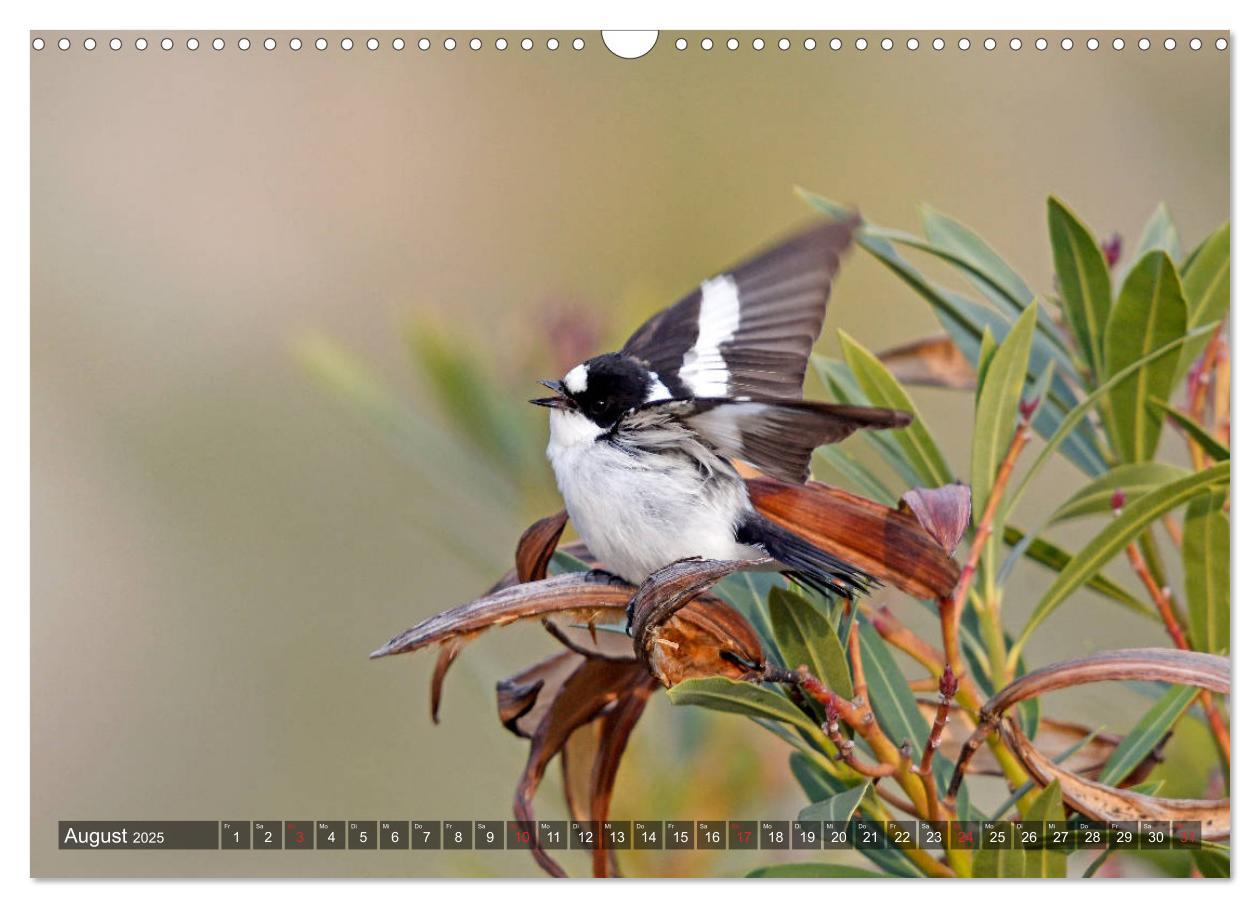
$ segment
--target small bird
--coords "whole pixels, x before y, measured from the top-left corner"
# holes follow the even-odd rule
[[[793,483],[806,482],[813,449],[841,440],[860,428],[893,428],[908,425],[912,416],[895,410],[801,400],[809,354],[820,333],[833,276],[858,224],[854,220],[813,226],[702,283],[699,288],[643,323],[618,352],[601,354],[575,366],[561,379],[540,382],[556,394],[530,402],[550,409],[550,436],[547,453],[571,520],[587,547],[609,572],[635,584],[674,561],[690,557],[732,560],[772,558],[780,571],[812,589],[847,596],[868,591],[874,578],[766,519],[752,505],[744,481],[731,461],[743,460],[768,475]]]

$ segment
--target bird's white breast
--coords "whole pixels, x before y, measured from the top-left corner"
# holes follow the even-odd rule
[[[734,531],[744,512],[751,508],[743,482],[728,476],[705,476],[691,460],[679,455],[629,450],[600,438],[604,430],[577,412],[552,409],[550,417],[551,437],[546,450],[571,519],[579,535],[606,569],[631,582],[640,584],[649,574],[682,557],[734,559],[759,557],[762,552],[735,542]]]

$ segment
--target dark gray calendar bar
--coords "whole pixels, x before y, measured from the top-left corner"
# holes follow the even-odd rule
[[[60,821],[58,832],[59,849],[72,850],[217,850],[219,846],[219,821]]]

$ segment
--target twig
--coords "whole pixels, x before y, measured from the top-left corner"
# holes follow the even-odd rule
[[[939,685],[939,703],[932,727],[923,749],[923,755],[917,770],[928,792],[929,805],[934,808],[933,820],[943,819],[940,802],[932,769],[933,758],[940,744],[944,729],[948,719],[953,698],[958,688],[958,682],[953,673],[950,666],[946,664],[941,675]]]
[[[1126,549],[1129,562],[1156,606],[1171,639],[1179,650],[1191,651],[1191,645],[1175,615],[1167,590],[1157,584],[1135,543],[1130,543]],[[1198,696],[1218,747],[1226,763],[1230,763],[1230,734],[1209,691],[1202,690]],[[1115,514],[1119,514],[1119,507],[1115,507]]]

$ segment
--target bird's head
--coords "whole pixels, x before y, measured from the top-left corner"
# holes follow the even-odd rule
[[[592,358],[571,369],[561,380],[544,380],[540,383],[556,392],[555,396],[530,401],[541,406],[578,413],[602,428],[608,428],[628,412],[650,401],[669,397],[668,391],[653,372],[636,358],[620,353],[610,353]]]

